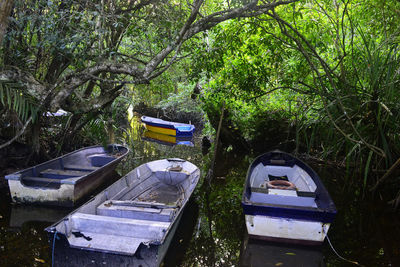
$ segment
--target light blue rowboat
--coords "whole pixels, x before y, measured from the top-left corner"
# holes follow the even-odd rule
[[[144,255],[150,250],[158,250],[156,261],[152,258],[150,266],[157,266],[162,260],[168,247],[167,243],[182,214],[183,210],[195,188],[200,178],[200,169],[188,161],[174,158],[158,160],[141,165],[133,170],[85,204],[58,222],[46,229],[50,234],[50,242],[54,241],[54,234],[65,237],[70,247],[88,250],[125,255]]]

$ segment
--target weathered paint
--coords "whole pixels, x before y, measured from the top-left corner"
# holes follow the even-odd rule
[[[73,205],[74,201],[74,185],[68,184],[61,184],[60,188],[56,189],[40,187],[28,187],[23,184],[18,180],[8,180],[12,201],[19,203],[24,203],[47,204],[60,204],[64,206],[69,206]]]
[[[254,237],[264,237],[282,239],[312,241],[322,243],[330,226],[330,223],[325,223],[313,221],[308,221],[285,218],[265,216],[259,216],[245,215],[246,226],[248,234]]]

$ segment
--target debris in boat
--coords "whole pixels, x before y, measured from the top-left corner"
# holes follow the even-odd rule
[[[174,171],[178,172],[182,170],[182,166],[176,165],[174,165],[170,167],[169,166],[168,171]]]
[[[73,235],[78,238],[81,237],[85,238],[88,242],[89,241],[93,239],[92,238],[88,236],[86,236],[80,232],[72,232]]]

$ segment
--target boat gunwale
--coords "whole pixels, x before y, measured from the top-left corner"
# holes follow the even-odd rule
[[[168,121],[158,118],[147,116],[142,116],[140,121],[148,125],[161,128],[168,129],[176,130],[178,132],[183,134],[187,133],[186,134],[192,133],[195,129],[195,126],[191,124],[184,123],[178,122]],[[180,126],[190,127],[189,128],[189,130],[181,130],[177,128]],[[158,120],[161,122],[156,122],[152,121],[152,119]],[[149,120],[146,119],[149,118]]]

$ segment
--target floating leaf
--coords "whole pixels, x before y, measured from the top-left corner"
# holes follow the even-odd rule
[[[38,258],[34,258],[34,259],[36,262],[45,263],[45,260]]]
[[[288,252],[284,254],[288,255],[295,255],[297,254],[290,252]]]

